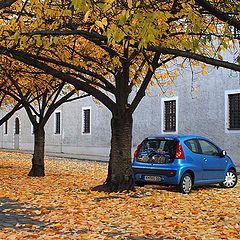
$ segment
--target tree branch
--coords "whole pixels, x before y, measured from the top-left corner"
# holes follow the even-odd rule
[[[105,78],[101,75],[91,71],[84,69],[86,68],[81,67],[68,63],[60,61],[50,58],[46,57],[38,56],[32,54],[28,54],[29,57],[40,60],[41,61],[52,63],[57,65],[60,66],[66,67],[82,73],[97,79],[101,82],[106,86],[105,90],[107,90],[112,93],[114,94],[115,92],[115,87]],[[27,54],[19,51],[18,51],[18,52],[22,54]],[[89,80],[89,84],[92,84],[91,80],[90,82]],[[88,78],[83,79],[86,81],[87,79]]]
[[[236,29],[240,30],[240,21],[235,18],[228,13],[226,13],[220,10],[215,7],[210,3],[206,0],[195,0],[195,2],[205,10],[209,12],[209,13],[213,15],[220,20],[229,24],[230,25],[234,26]]]
[[[67,75],[67,74],[52,67],[43,62],[41,62],[36,59],[30,57],[26,54],[20,54],[20,53],[0,46],[0,53],[4,54],[15,59],[34,67],[45,71],[46,74],[49,74],[61,80],[73,85],[77,90],[81,90],[93,96],[104,104],[111,112],[115,112],[115,104],[112,99],[102,92],[94,87],[79,80],[71,76]]]
[[[17,1],[18,0],[1,0],[0,3],[0,9],[7,8],[5,7],[10,7],[11,5]]]
[[[11,111],[7,113],[4,117],[0,119],[0,126],[5,122],[12,117],[14,113],[22,108],[23,106],[22,104],[18,102],[12,109]]]
[[[149,67],[149,68],[145,77],[137,93],[130,106],[130,111],[133,113],[143,97],[145,96],[145,91],[156,69],[159,65],[158,63],[160,56],[161,53],[157,52],[156,52],[153,59],[151,64],[152,68]]]
[[[195,53],[188,51],[183,51],[183,50],[167,48],[154,46],[149,46],[148,49],[150,51],[157,52],[161,53],[165,55],[168,54],[173,55],[177,57],[183,57],[196,60],[204,63],[212,65],[218,67],[222,67],[230,69],[236,71],[240,72],[240,65],[226,61],[219,60],[212,58],[200,55],[200,54]]]

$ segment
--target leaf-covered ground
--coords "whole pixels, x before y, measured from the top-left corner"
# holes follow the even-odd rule
[[[150,186],[136,189],[136,192],[128,193],[102,193],[91,191],[91,188],[104,182],[107,172],[107,165],[98,163],[55,159],[46,160],[46,176],[42,178],[31,178],[27,176],[31,166],[31,154],[0,152],[0,218],[0,239],[7,239],[11,240],[20,239],[128,239],[136,240],[149,239],[236,239],[240,239],[240,183],[233,189],[223,189],[217,186],[213,186],[197,188],[189,195],[183,195],[175,191],[174,187]]]

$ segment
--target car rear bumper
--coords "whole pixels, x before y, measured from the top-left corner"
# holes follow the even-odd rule
[[[135,177],[136,182],[141,182],[145,184],[159,184],[176,185],[180,182],[177,169],[171,169],[151,168],[145,168],[133,167],[133,169]],[[156,177],[156,179],[153,178]]]

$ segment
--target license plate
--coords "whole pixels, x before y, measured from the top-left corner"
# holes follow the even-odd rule
[[[161,177],[159,176],[145,176],[144,180],[145,179],[147,181],[161,181]]]

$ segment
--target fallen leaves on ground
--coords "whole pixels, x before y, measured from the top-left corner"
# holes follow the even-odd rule
[[[109,240],[118,239],[130,239],[134,240],[149,239],[185,239],[189,240],[208,239],[240,239],[240,183],[234,189],[225,189],[215,186],[197,188],[189,195],[184,195],[176,192],[174,187],[152,186],[141,188],[137,187],[136,192],[124,193],[102,193],[91,191],[92,187],[103,183],[107,174],[107,165],[102,163],[55,159],[45,160],[46,176],[42,178],[31,178],[27,176],[31,166],[31,154],[0,152],[0,199],[8,199],[16,204],[15,208],[4,209],[2,213],[19,217],[24,214],[33,220],[25,223],[18,222],[15,227],[0,227],[0,239],[7,239],[11,240],[20,239],[103,239]]]

